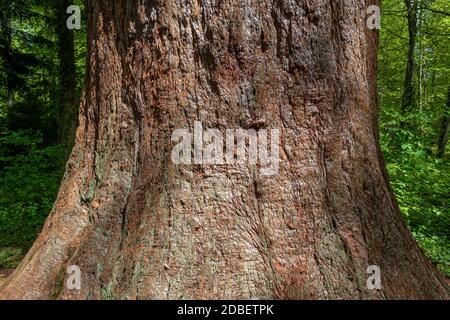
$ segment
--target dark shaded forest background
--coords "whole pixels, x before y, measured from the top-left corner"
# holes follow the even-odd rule
[[[34,241],[53,205],[73,142],[78,113],[78,106],[83,86],[87,48],[85,1],[51,0],[40,1],[0,0],[0,269],[14,269]],[[378,85],[380,108],[380,138],[392,185],[404,217],[421,247],[446,275],[450,277],[450,154],[446,147],[450,125],[450,0],[384,0],[382,8],[382,25],[380,36]],[[67,7],[72,4],[79,5],[82,10],[81,30],[69,31],[66,26]]]

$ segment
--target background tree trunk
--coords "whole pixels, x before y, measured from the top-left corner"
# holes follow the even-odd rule
[[[2,37],[1,41],[3,46],[4,62],[5,66],[4,67],[6,75],[7,101],[8,122],[10,123],[13,112],[14,112],[15,98],[14,87],[15,89],[14,76],[11,66],[13,65],[12,48],[12,40],[11,17],[11,11],[9,3],[1,3],[2,12],[0,15],[0,25],[2,34],[1,37]]]
[[[445,113],[443,117],[442,124],[439,137],[438,146],[438,150],[437,155],[442,158],[445,154],[446,147],[448,140],[448,136],[450,129],[450,86],[448,90],[448,95]]]
[[[73,31],[68,29],[66,23],[69,16],[66,11],[71,4],[70,0],[61,0],[56,3],[57,9],[57,15],[58,23],[57,27],[58,41],[59,72],[60,86],[60,116],[58,132],[59,139],[59,143],[63,145],[67,154],[65,161],[69,156],[75,141],[75,136],[77,125],[78,106],[77,101],[77,86],[75,64],[75,59],[74,38]]]
[[[76,142],[58,198],[41,234],[21,265],[2,287],[2,298],[341,298],[448,298],[448,289],[442,277],[424,256],[409,233],[390,189],[378,142],[376,87],[375,83],[377,34],[366,29],[365,12],[371,2],[359,0],[333,1],[290,1],[250,0],[241,2],[223,1],[100,1],[89,3],[89,71],[80,113]],[[205,128],[279,128],[283,134],[279,175],[262,177],[254,166],[239,165],[203,166],[174,165],[171,160],[171,133],[178,128],[193,128],[194,121],[202,121]],[[68,290],[65,286],[66,267],[77,264],[82,270],[82,292]],[[366,289],[366,269],[370,264],[381,267],[383,290],[373,291]]]
[[[402,106],[402,112],[405,113],[409,111],[414,110],[416,106],[416,94],[414,76],[416,67],[415,56],[417,33],[418,5],[419,0],[404,0],[407,10],[407,16],[409,41],[407,58],[407,62],[405,74],[404,89],[403,93]]]

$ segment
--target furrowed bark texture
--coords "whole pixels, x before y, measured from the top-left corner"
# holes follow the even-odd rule
[[[377,35],[366,27],[366,9],[371,3],[360,0],[330,1],[257,0],[233,1],[195,0],[123,1],[92,1],[89,6],[89,69],[75,145],[58,198],[41,234],[21,265],[2,287],[1,298],[149,299],[234,298],[320,299],[448,298],[448,289],[442,277],[420,251],[406,227],[391,191],[378,145],[376,86],[375,82]],[[171,160],[172,132],[183,127],[193,130],[194,121],[202,121],[204,128],[281,129],[281,161],[278,175],[263,177],[253,165],[174,165]],[[66,267],[77,264],[82,270],[82,287],[80,292],[68,290],[65,285]],[[380,265],[383,290],[373,291],[366,288],[366,270],[369,265]]]

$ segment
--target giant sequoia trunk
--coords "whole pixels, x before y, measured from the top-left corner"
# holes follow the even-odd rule
[[[21,265],[2,287],[1,298],[201,298],[448,298],[448,289],[442,277],[420,251],[405,225],[389,186],[378,143],[376,87],[375,83],[377,35],[366,28],[365,13],[370,2],[362,0],[328,1],[255,0],[231,1],[202,0],[114,1],[91,1],[89,8],[89,68],[85,92],[81,107],[76,141],[57,200],[41,234]],[[201,121],[204,128],[229,129],[279,129],[281,133],[280,167],[278,175],[264,176],[254,165],[175,165],[171,158],[173,130],[184,128],[193,130],[195,121]],[[68,290],[65,285],[66,267],[77,264],[82,272],[81,291]],[[379,265],[383,290],[367,290],[368,265]]]

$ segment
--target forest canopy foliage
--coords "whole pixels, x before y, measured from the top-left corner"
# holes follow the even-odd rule
[[[73,39],[61,30],[59,1],[14,1],[0,0],[0,231],[0,249],[0,263],[0,268],[12,268],[11,256],[17,256],[17,250],[25,252],[32,243],[50,211],[58,190],[69,145],[65,144],[61,138],[67,93],[68,73],[76,80],[72,93],[79,99],[83,85],[86,54],[86,20],[82,24],[82,29],[73,31]],[[450,274],[450,156],[445,147],[448,136],[450,109],[450,6],[449,0],[384,0],[382,8],[382,27],[380,31],[378,86],[379,91],[381,143],[392,185],[401,209],[414,235],[425,252],[446,274]],[[66,68],[71,62],[67,42],[73,41],[73,68]],[[82,0],[70,3],[81,6],[84,20],[86,16]]]

